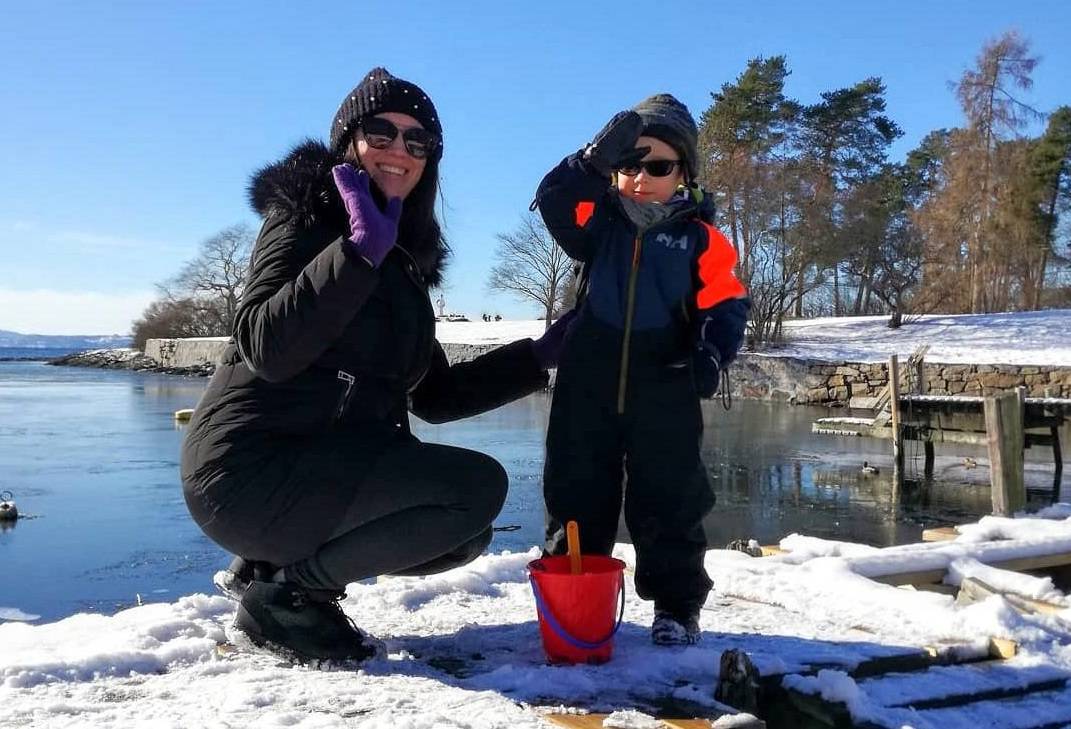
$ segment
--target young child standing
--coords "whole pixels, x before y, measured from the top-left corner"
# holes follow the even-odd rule
[[[549,515],[546,549],[551,554],[565,553],[564,524],[573,519],[580,525],[581,547],[584,553],[609,554],[614,543],[623,500],[625,522],[637,553],[636,588],[640,597],[654,601],[653,641],[659,644],[693,644],[699,637],[698,615],[712,584],[702,564],[707,542],[700,522],[715,502],[699,453],[703,425],[699,399],[715,394],[723,367],[731,362],[742,344],[749,305],[745,289],[732,272],[737,258],[731,243],[713,226],[713,200],[696,185],[698,128],[687,108],[670,94],[657,94],[614,116],[586,148],[567,157],[543,179],[537,194],[538,207],[552,235],[570,257],[583,263],[588,286],[559,363],[548,430],[543,490]]]

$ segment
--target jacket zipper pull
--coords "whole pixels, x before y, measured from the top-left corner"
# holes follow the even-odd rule
[[[337,374],[337,379],[347,382],[346,388],[340,400],[339,406],[336,415],[336,420],[341,420],[345,412],[352,389],[356,381],[355,376],[340,369]]]

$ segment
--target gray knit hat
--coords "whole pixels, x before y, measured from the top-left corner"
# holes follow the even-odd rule
[[[671,145],[677,152],[685,164],[688,180],[695,180],[697,176],[698,150],[698,131],[695,121],[686,106],[670,94],[657,94],[640,102],[634,108],[644,122],[643,134],[660,139]]]
[[[387,112],[405,113],[417,120],[427,130],[433,132],[442,140],[442,129],[436,109],[427,94],[416,85],[393,76],[385,68],[377,67],[368,72],[359,84],[343,100],[332,122],[330,134],[331,150],[338,152],[347,144],[362,117]],[[441,143],[436,151],[436,156],[441,155]]]

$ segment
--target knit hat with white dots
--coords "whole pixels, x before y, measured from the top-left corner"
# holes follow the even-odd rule
[[[385,68],[377,67],[366,74],[360,84],[352,90],[342,102],[331,125],[330,142],[333,151],[340,152],[349,141],[361,118],[385,112],[404,113],[414,118],[427,130],[433,132],[442,140],[442,130],[437,111],[429,97],[416,85],[393,76]],[[442,144],[436,149],[436,157],[441,156]]]

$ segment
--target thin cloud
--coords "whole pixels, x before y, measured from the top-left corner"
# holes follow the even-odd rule
[[[9,231],[20,235],[33,234],[36,242],[91,247],[95,249],[132,250],[178,250],[189,247],[156,240],[129,237],[97,232],[73,229],[56,229],[31,221],[15,221],[9,225]]]
[[[0,288],[0,329],[27,334],[88,335],[129,334],[132,323],[157,296],[152,292],[107,293],[83,291],[30,290],[22,291]]]

